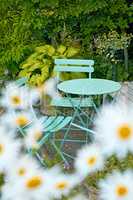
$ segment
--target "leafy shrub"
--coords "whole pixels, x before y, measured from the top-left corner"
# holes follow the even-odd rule
[[[72,47],[66,47],[68,46],[61,45],[56,48],[55,48],[51,45],[44,45],[35,48],[35,52],[28,57],[25,62],[23,62],[21,66],[21,70],[19,74],[19,77],[23,77],[23,76],[28,78],[30,84],[39,86],[40,85],[47,79],[51,76],[53,72],[54,60],[56,58],[70,58],[78,54],[79,53],[79,49]]]
[[[98,36],[111,31],[118,31],[119,33],[126,32],[131,32],[132,14],[132,7],[131,1],[121,0],[115,0],[111,1],[101,0],[90,1],[86,0],[81,1],[65,0],[63,4],[61,0],[52,0],[48,1],[40,0],[25,1],[19,0],[9,0],[11,1],[0,0],[0,6],[1,10],[0,15],[1,20],[0,23],[0,39],[0,75],[3,79],[3,73],[7,79],[6,69],[8,69],[10,79],[16,78],[19,72],[19,66],[26,58],[28,56],[33,53],[34,47],[38,46],[42,43],[47,43],[56,46],[59,44],[66,44],[70,46],[72,45],[69,43],[73,43],[78,40],[81,46],[81,50],[85,52],[83,58],[88,58],[89,56],[87,49],[90,44],[92,47],[92,55],[94,56],[93,48],[95,49],[94,41]],[[129,54],[131,55],[132,49],[131,47]]]

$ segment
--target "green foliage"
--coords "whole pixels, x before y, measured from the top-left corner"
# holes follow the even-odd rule
[[[98,37],[95,41],[95,45],[97,49],[97,52],[98,54],[106,57],[106,59],[110,59],[110,61],[115,63],[115,64],[119,61],[115,58],[115,54],[116,54],[118,50],[122,50],[126,48],[128,48],[129,45],[131,41],[131,39],[133,36],[132,34],[125,34],[127,33],[118,34],[118,32],[114,31],[112,31],[107,34],[104,33],[102,36],[98,36]]]
[[[119,81],[125,81],[131,77],[132,80],[132,65],[130,63],[130,68],[131,72],[127,73],[125,69],[124,63],[121,61],[117,62],[117,64],[115,64],[111,63],[110,59],[108,59],[103,55],[104,56],[97,55],[94,57],[95,63],[95,67],[94,65],[95,71],[93,74],[93,77],[100,78],[109,79],[113,79],[113,69],[114,71],[113,67],[115,67],[116,73],[115,71],[116,75],[116,80]]]
[[[82,184],[71,192],[70,196],[65,198],[62,198],[62,200],[69,200],[71,196],[72,195],[77,193],[77,194],[85,192],[85,186],[87,186],[88,190],[91,188],[93,191],[94,192],[98,190],[98,184],[99,180],[103,179],[110,174],[115,170],[124,171],[127,169],[133,169],[133,155],[129,154],[126,158],[122,160],[118,160],[115,156],[113,156],[108,159],[104,168],[104,170],[94,173],[86,178]],[[89,191],[86,192],[90,194],[90,191]]]
[[[125,171],[127,169],[132,169],[133,167],[133,155],[129,154],[128,154],[126,158],[122,160],[118,160],[115,156],[110,157],[107,161],[104,170],[98,172],[88,177],[86,181],[87,182],[89,186],[97,187],[97,184],[99,180],[104,178],[113,171],[116,170]]]
[[[1,185],[2,187],[4,183],[4,174],[0,174],[0,187],[1,189]]]
[[[74,46],[81,47],[82,55],[85,58],[93,58],[95,55],[95,45],[94,43],[96,39],[100,34],[100,36],[111,31],[116,31],[120,34],[127,31],[129,25],[132,21],[132,7],[128,1],[124,0],[114,0],[110,1],[104,0],[98,1],[100,0],[75,0],[77,1],[69,0],[63,0],[63,4],[61,0],[10,0],[6,1],[2,0],[0,2],[0,28],[0,76],[5,75],[7,78],[7,70],[10,78],[15,78],[19,73],[19,67],[24,61],[28,57],[34,52],[34,48],[43,44],[49,44],[57,48],[60,44],[64,44],[67,46]],[[61,51],[59,55],[63,54]]]
[[[74,56],[78,54],[79,53],[79,49],[72,47],[67,47],[63,45],[61,45],[56,48],[55,48],[51,45],[43,45],[35,48],[35,52],[28,57],[24,63],[22,63],[21,67],[22,69],[19,74],[20,77],[26,77],[30,80],[29,81],[30,84],[38,86],[44,83],[45,80],[49,78],[52,74],[54,65],[54,59],[57,58],[69,58]]]

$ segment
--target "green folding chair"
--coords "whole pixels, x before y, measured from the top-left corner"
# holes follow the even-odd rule
[[[18,86],[22,86],[26,84],[28,79],[26,77],[22,77],[22,78],[16,80],[15,82]]]
[[[64,143],[64,141],[70,143],[68,142],[84,143],[87,141],[85,140],[75,139],[71,139],[64,137],[69,130],[70,125],[71,127],[72,121],[72,116],[64,116],[59,115],[55,116],[44,116],[43,118],[44,132],[44,136],[38,141],[39,147],[38,151],[33,152],[35,151],[31,149],[30,149],[27,151],[31,154],[35,154],[42,164],[44,164],[44,160],[41,156],[39,152],[39,151],[43,145],[47,147],[47,143],[49,143],[51,148],[51,145],[60,156],[64,162],[65,164],[69,165],[69,163],[67,157],[73,158],[72,157],[72,156],[66,153],[64,149],[60,147],[62,147]],[[20,87],[26,84],[27,80],[26,78],[20,78],[22,79],[18,79],[16,82]],[[25,136],[25,130],[22,130],[24,129],[20,127],[19,130],[22,135]],[[77,106],[78,104],[78,98],[74,98],[75,102],[77,101]],[[85,131],[89,133],[89,132],[85,127],[84,130]],[[60,132],[61,134],[58,138],[58,134]],[[85,101],[87,101],[88,100],[86,98]],[[89,102],[85,102],[87,103]]]
[[[43,135],[40,140],[39,138],[38,144],[38,148],[36,150],[31,148],[27,149],[27,150],[30,155],[35,155],[44,166],[45,164],[45,160],[44,160],[39,152],[43,145],[47,147],[48,144],[53,147],[54,150],[55,148],[55,152],[57,152],[65,163],[68,164],[69,164],[67,160],[64,155],[64,154],[59,147],[56,142],[56,133],[57,133],[69,124],[71,123],[71,121],[72,117],[56,116],[45,116],[41,118],[41,121],[43,125],[44,131],[43,130]],[[19,127],[19,131],[22,136],[25,137],[27,130],[31,125],[32,127],[32,123],[24,127]],[[33,122],[34,124],[34,121]]]
[[[61,116],[45,116],[41,118],[41,120],[43,124],[44,130],[44,134],[40,140],[38,141],[39,147],[39,148],[35,153],[33,149],[28,149],[28,151],[31,155],[32,154],[36,153],[35,154],[41,163],[44,165],[44,160],[39,153],[39,151],[43,145],[47,145],[46,143],[48,142],[55,150],[60,156],[65,163],[68,164],[68,162],[63,153],[58,146],[56,142],[56,133],[57,133],[62,130],[69,124],[71,123],[71,121],[72,117],[68,116],[67,117]],[[24,77],[24,78],[17,79],[15,83],[19,86],[24,86],[27,82],[27,78]],[[23,137],[25,137],[27,127],[21,128],[23,127],[19,127],[19,130]],[[32,125],[32,124],[33,123],[29,124]],[[34,116],[33,117],[34,119]]]
[[[65,163],[68,164],[68,162],[59,146],[60,145],[57,145],[56,141],[56,137],[60,130],[61,132],[62,130],[61,134],[63,135],[63,130],[67,125],[71,123],[71,121],[72,117],[68,116],[69,117],[59,116],[45,116],[44,119],[43,123],[44,127],[44,137],[39,141],[39,145],[40,147],[47,142],[51,145],[52,145],[55,150],[55,152],[57,152]]]
[[[83,73],[88,73],[90,79],[91,77],[92,72],[94,72],[94,67],[93,69],[94,62],[93,60],[89,60],[71,59],[55,59],[55,64],[54,71],[56,72],[58,81],[59,82],[63,81],[61,76],[62,72]],[[51,103],[52,106],[59,107],[66,107],[73,108],[73,105],[78,106],[80,104],[80,100],[79,98],[71,97],[71,101],[69,98],[65,97],[60,97],[62,98],[57,98],[52,100]],[[82,100],[80,107],[90,107],[92,106],[92,102],[90,98],[86,98]]]
[[[32,149],[28,151],[31,153],[35,154],[42,164],[44,165],[44,160],[39,153],[39,151],[43,145],[49,148],[49,150],[52,146],[54,150],[55,148],[55,151],[60,157],[67,166],[69,166],[69,163],[68,158],[74,159],[74,157],[70,154],[66,153],[66,151],[59,147],[61,146],[57,144],[60,143],[62,140],[64,136],[63,137],[64,131],[68,130],[67,129],[67,126],[72,123],[72,117],[68,116],[67,117],[61,116],[45,116],[41,119],[44,129],[44,133],[42,137],[38,142],[39,147],[37,151],[34,152],[34,149],[33,152],[32,151]],[[75,140],[75,142],[81,143],[85,142],[85,140],[83,141],[79,140]],[[59,139],[58,136],[58,134],[61,134],[62,138]],[[68,142],[72,141],[68,139],[67,142]],[[85,129],[85,130],[89,132],[89,130]]]
[[[66,94],[66,95],[59,98],[54,99],[51,101],[51,105],[54,106],[55,106],[56,110],[62,113],[63,113],[62,107],[63,108],[69,108],[75,111],[78,109],[79,112],[72,112],[72,122],[74,122],[76,118],[76,123],[81,124],[85,127],[88,127],[90,123],[92,115],[92,113],[91,112],[91,117],[88,117],[88,113],[84,112],[83,113],[83,109],[90,108],[94,106],[94,104],[91,97],[86,97],[82,98],[82,102],[80,97],[75,97]],[[94,60],[73,59],[72,59],[55,59],[55,64],[54,71],[56,72],[57,76],[57,83],[61,82],[63,81],[62,77],[62,73],[85,73],[88,78],[91,79],[91,76],[94,71],[93,64],[94,66]],[[63,140],[61,145],[62,147],[65,141],[66,141],[67,137],[69,131],[74,130],[79,131],[78,125],[76,128],[70,125],[67,131],[64,136],[64,140]],[[82,115],[86,115],[86,117],[87,121],[85,122],[83,121],[82,116]],[[88,139],[88,131],[86,137],[86,143]],[[78,76],[78,78],[82,78],[80,77]]]

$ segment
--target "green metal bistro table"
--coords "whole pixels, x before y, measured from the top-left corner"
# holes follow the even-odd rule
[[[71,99],[72,98],[69,98],[69,95],[78,95],[81,99],[81,101],[86,96],[92,97],[90,99],[90,100],[94,107],[96,109],[93,96],[100,95],[105,95],[117,92],[120,90],[121,86],[119,83],[111,80],[101,79],[95,79],[97,78],[91,79],[93,78],[89,79],[85,78],[87,79],[77,79],[65,81],[59,84],[58,85],[57,87],[58,89],[66,94],[70,101],[72,103],[73,103]],[[78,108],[79,108],[81,102],[77,105],[73,105],[73,107]]]
[[[90,79],[75,79],[66,81],[62,81],[64,82],[58,84],[57,88],[61,91],[65,93],[69,94],[84,95],[90,96],[95,95],[101,95],[111,93],[118,92],[120,90],[121,86],[119,83],[111,80],[101,79],[92,78]]]
[[[71,123],[71,125],[75,126],[75,127],[93,134],[95,134],[94,131],[85,126],[84,122],[83,122],[81,117],[80,117],[82,124],[83,125],[76,124],[74,121],[75,117],[79,114],[81,114],[78,112],[82,112],[82,108],[80,106],[81,103],[83,98],[88,97],[90,97],[91,103],[97,113],[97,108],[94,101],[94,96],[101,95],[105,95],[117,92],[120,90],[121,86],[119,83],[111,80],[101,79],[93,78],[89,79],[85,78],[87,79],[76,79],[64,81],[58,84],[57,87],[60,91],[66,94],[70,101],[73,105],[74,110],[73,117]],[[81,100],[79,104],[80,105],[74,105],[71,99],[71,95],[78,95]],[[69,128],[64,137],[64,139],[62,145],[64,143],[68,133],[70,130]]]
[[[97,95],[105,95],[117,92],[119,91],[121,87],[120,83],[110,80],[102,79],[98,79],[94,78],[89,79],[85,78],[87,79],[76,79],[65,81],[61,82],[63,83],[58,84],[57,88],[61,91],[66,94],[69,99],[71,103],[72,104],[73,104],[72,99],[73,98],[69,98],[71,94],[72,95],[78,95],[81,99],[82,100],[78,103],[80,104],[74,104],[73,107],[79,109],[80,107],[80,105],[83,98],[89,96],[92,105],[97,111],[95,104],[94,99],[93,97]]]

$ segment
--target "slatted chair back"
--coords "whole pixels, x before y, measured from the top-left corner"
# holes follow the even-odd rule
[[[20,87],[26,84],[28,80],[26,77],[24,77],[19,79],[18,78],[15,82],[19,87],[20,85]]]
[[[89,78],[91,78],[92,71],[93,73],[94,71],[94,67],[93,69],[94,61],[95,60],[89,60],[73,59],[55,59],[55,66],[54,70],[57,74],[58,81],[59,80],[61,81],[60,73],[63,72],[84,72],[89,73]]]

